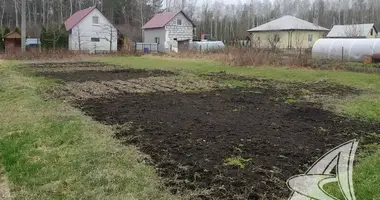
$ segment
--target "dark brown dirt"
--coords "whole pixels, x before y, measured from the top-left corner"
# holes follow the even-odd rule
[[[42,72],[36,73],[36,75],[49,77],[61,80],[65,82],[85,82],[90,81],[99,82],[104,81],[121,80],[123,81],[132,79],[152,77],[165,76],[174,75],[174,73],[164,71],[156,70],[152,70],[126,69],[116,69],[118,70],[106,71],[100,72],[96,70],[81,71],[69,72]]]
[[[103,63],[99,63],[80,62],[76,63],[40,63],[32,64],[27,66],[28,69],[33,71],[33,74],[37,76],[43,76],[52,78],[60,80],[64,82],[85,82],[92,81],[96,82],[107,81],[119,80],[123,81],[132,79],[152,77],[168,76],[175,75],[175,73],[169,71],[157,70],[148,70],[128,68],[121,68],[120,66],[110,65]]]
[[[198,195],[202,199],[271,199],[288,198],[289,192],[285,183],[287,179],[294,175],[303,173],[310,164],[315,161],[323,154],[337,145],[370,132],[379,133],[380,126],[346,119],[307,103],[299,104],[288,104],[275,100],[282,97],[282,92],[270,89],[252,88],[243,91],[239,89],[223,90],[204,93],[172,93],[150,94],[123,94],[110,98],[89,99],[77,103],[83,111],[97,120],[110,125],[130,124],[118,130],[117,137],[124,140],[128,144],[136,144],[144,153],[149,154],[161,177],[167,178],[166,184],[174,194],[186,190],[202,189],[209,190],[208,194]],[[225,159],[240,157],[250,159],[243,168],[225,165]]]

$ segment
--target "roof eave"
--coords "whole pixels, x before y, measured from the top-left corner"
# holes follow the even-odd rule
[[[324,30],[326,29],[319,29],[321,30],[314,29],[316,30],[312,29],[274,29],[270,30],[249,30],[246,32],[274,32],[289,31],[316,31],[325,32],[329,31],[328,29]]]

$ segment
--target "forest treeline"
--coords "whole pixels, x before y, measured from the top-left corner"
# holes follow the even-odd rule
[[[183,9],[193,20],[197,26],[197,38],[199,38],[202,32],[209,34],[214,38],[220,40],[231,40],[239,38],[243,38],[248,35],[247,30],[284,15],[292,15],[311,22],[316,17],[322,27],[330,28],[334,25],[341,24],[375,23],[380,28],[380,0],[276,0],[272,1],[266,0],[248,0],[244,3],[238,0],[233,4],[228,4],[221,0],[217,0],[212,2],[195,0],[27,0],[27,35],[32,36],[39,36],[43,27],[62,25],[67,18],[78,10],[93,6],[97,6],[111,22],[115,24],[122,33],[132,40],[141,40],[141,26],[145,23],[156,13]],[[0,27],[13,29],[20,26],[21,20],[21,0],[0,0]]]

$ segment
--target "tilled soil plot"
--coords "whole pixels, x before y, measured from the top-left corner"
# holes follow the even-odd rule
[[[86,82],[91,81],[96,82],[107,81],[120,80],[122,81],[139,78],[153,77],[170,76],[175,75],[175,73],[169,71],[157,70],[148,70],[128,68],[122,68],[119,66],[112,65],[108,65],[104,63],[94,63],[80,62],[78,63],[43,63],[28,65],[28,68],[32,70],[35,75],[40,76],[44,76],[57,79],[66,82]]]
[[[249,89],[231,89],[199,93],[120,94],[111,98],[95,98],[77,102],[77,106],[95,119],[109,125],[123,125],[117,133],[117,137],[124,140],[127,144],[135,144],[145,153],[149,155],[157,168],[159,175],[165,178],[166,185],[171,188],[172,193],[181,193],[187,190],[195,190],[199,189],[204,192],[196,197],[202,199],[274,199],[287,198],[290,193],[286,186],[286,180],[292,176],[302,173],[323,154],[336,146],[353,138],[358,138],[367,133],[378,133],[380,126],[346,119],[307,103],[288,104],[277,100],[282,97],[282,92],[270,89],[256,88]]]

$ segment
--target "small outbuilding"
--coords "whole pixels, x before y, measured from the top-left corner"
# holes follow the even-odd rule
[[[8,53],[19,52],[21,49],[21,33],[20,33],[16,30],[13,31],[9,33],[4,36],[4,40],[5,52]]]
[[[374,24],[373,23],[371,24],[363,24],[343,25],[335,25],[328,34],[327,37],[328,38],[376,38],[378,35],[378,31]]]

